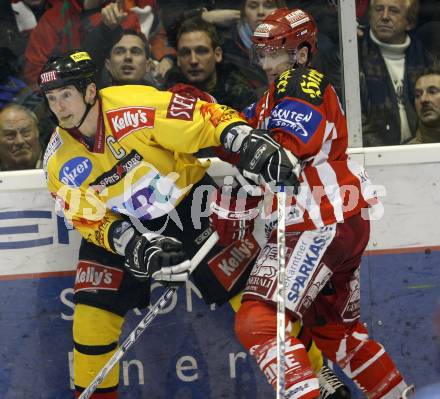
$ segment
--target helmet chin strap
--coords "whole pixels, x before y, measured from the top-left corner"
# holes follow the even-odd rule
[[[81,119],[78,124],[74,127],[71,129],[79,130],[79,129],[83,123],[89,113],[91,109],[95,104],[97,99],[96,95],[92,104],[84,102],[86,103],[86,108]],[[83,98],[85,102],[85,93],[83,97]]]
[[[81,119],[78,124],[75,127],[71,128],[76,130],[80,128],[91,109],[94,104],[91,104],[87,103],[86,106],[86,108]]]

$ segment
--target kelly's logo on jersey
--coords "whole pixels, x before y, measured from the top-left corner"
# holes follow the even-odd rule
[[[193,119],[193,115],[195,107],[197,100],[192,98],[190,98],[174,93],[171,98],[168,108],[166,117],[173,119],[179,119],[183,120],[192,121]]]
[[[322,119],[322,115],[316,110],[305,103],[298,101],[290,100],[281,101],[271,111],[268,129],[280,128],[285,131],[291,133],[300,138],[302,142],[307,143],[316,131]]]
[[[90,174],[92,170],[92,164],[89,158],[81,157],[75,157],[64,164],[61,168],[59,174],[59,180],[64,184],[69,186],[78,187],[85,181]]]
[[[109,124],[114,136],[119,140],[136,131],[145,128],[154,128],[155,113],[155,109],[150,107],[134,106],[132,107],[125,107],[105,112],[109,123]]]
[[[141,156],[136,150],[132,150],[132,151],[118,162],[112,169],[108,171],[96,178],[96,180],[91,183],[90,182],[90,186],[95,188],[99,193],[105,188],[116,184],[124,178],[126,174],[134,168],[139,165],[142,160]]]

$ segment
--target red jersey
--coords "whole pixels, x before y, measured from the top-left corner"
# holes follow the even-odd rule
[[[287,230],[313,230],[326,225],[342,221],[360,212],[362,208],[366,208],[377,201],[374,190],[364,169],[358,164],[348,159],[347,151],[348,143],[348,136],[346,120],[338,97],[333,87],[322,73],[306,67],[301,67],[283,72],[258,102],[244,111],[250,124],[255,128],[270,129],[275,140],[295,155],[302,164],[299,192],[292,199],[286,222]]]

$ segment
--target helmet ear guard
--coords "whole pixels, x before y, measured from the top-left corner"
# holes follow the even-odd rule
[[[80,50],[73,50],[61,56],[51,57],[41,71],[38,82],[41,91],[46,92],[50,90],[56,89],[70,85],[74,85],[80,92],[84,93],[87,86],[91,83],[96,83],[96,76],[97,68],[90,56],[87,52]]]

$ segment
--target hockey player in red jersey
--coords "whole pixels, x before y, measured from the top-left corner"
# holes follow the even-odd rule
[[[286,211],[286,307],[288,320],[301,319],[326,357],[340,366],[344,371],[370,399],[400,399],[407,386],[392,360],[381,345],[369,337],[367,330],[360,321],[360,294],[359,271],[362,256],[369,239],[369,208],[378,205],[374,190],[366,173],[361,166],[349,160],[347,155],[348,135],[345,117],[335,90],[323,74],[306,66],[316,49],[316,26],[311,16],[301,10],[279,9],[266,18],[257,28],[252,37],[255,56],[267,74],[275,80],[261,100],[245,112],[254,127],[259,129],[247,134],[232,130],[225,135],[223,145],[226,150],[239,155],[239,166],[246,177],[261,185],[283,184],[288,194],[288,205]],[[270,383],[276,387],[276,285],[277,267],[276,226],[272,223],[269,241],[261,251],[249,278],[236,319],[236,335],[254,357]],[[286,343],[286,399],[313,399],[319,397],[318,381],[312,370],[303,343],[290,335]]]
[[[229,194],[240,194],[240,187],[256,188],[250,185],[242,176],[236,174],[236,180],[241,183],[231,190],[220,188],[215,192],[215,199],[211,204],[213,211],[210,219],[212,224],[216,226],[222,242],[226,247],[235,241],[238,236],[248,236],[253,230],[253,224],[257,213],[256,209],[262,200],[261,196],[246,195],[243,199],[239,199],[237,204],[237,198]],[[340,381],[334,373],[323,361],[322,354],[313,342],[308,331],[298,321],[291,325],[291,334],[301,340],[307,349],[307,354],[312,366],[318,377],[321,397],[325,399],[350,399],[349,389]],[[217,102],[211,95],[193,86],[185,84],[177,84],[167,90],[184,96],[209,102]],[[237,156],[228,157],[227,153],[220,147],[215,148],[219,156],[227,162],[235,164],[239,161]],[[241,292],[230,300],[231,306],[236,313],[241,305]],[[219,218],[219,214],[227,215],[228,219],[227,224]],[[259,241],[265,239],[261,236]],[[241,226],[238,220],[242,221]]]

